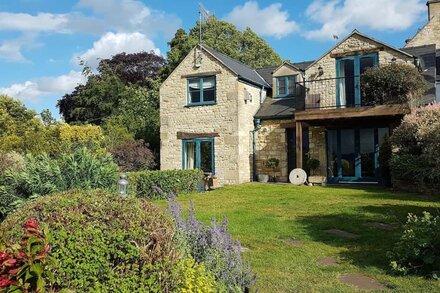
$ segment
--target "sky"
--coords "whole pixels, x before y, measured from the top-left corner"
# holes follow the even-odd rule
[[[4,0],[0,0],[0,92],[21,100],[27,107],[40,112],[44,109],[50,109],[56,118],[60,115],[55,103],[66,93],[71,93],[75,86],[85,81],[79,61],[84,60],[94,68],[100,58],[108,58],[120,52],[132,53],[151,50],[164,56],[169,49],[167,44],[178,28],[190,29],[198,19],[199,0]],[[224,0],[203,0],[203,6],[218,18],[229,21],[241,29],[249,27],[266,40],[283,59],[297,62],[317,59],[337,42],[334,36],[343,38],[355,29],[396,47],[403,47],[406,39],[411,38],[427,21],[426,0],[284,0],[274,1],[264,0],[246,1]]]

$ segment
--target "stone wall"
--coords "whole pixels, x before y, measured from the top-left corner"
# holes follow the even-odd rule
[[[257,166],[257,174],[263,174],[272,175],[272,169],[266,167],[265,164],[269,158],[276,158],[280,160],[280,164],[276,175],[280,181],[287,182],[288,180],[288,171],[287,144],[286,129],[281,127],[281,124],[294,122],[293,118],[292,120],[265,120],[261,121],[261,127],[257,134],[256,140],[257,158],[256,164]]]
[[[352,51],[367,50],[383,48],[384,46],[354,33],[354,35],[342,43],[320,59],[306,71],[307,88],[310,88],[308,95],[316,95],[320,97],[320,107],[331,108],[336,106],[336,89],[337,83],[335,79],[336,75],[336,59],[331,56],[331,54],[342,54],[346,53],[348,57]],[[386,65],[391,63],[393,58],[396,58],[398,63],[413,65],[413,59],[403,54],[385,47],[384,50],[378,52],[379,56],[379,65]],[[318,68],[323,67],[324,74],[318,77]]]
[[[235,74],[207,53],[203,52],[203,60],[200,67],[195,67],[195,49],[193,49],[160,87],[160,103],[161,169],[182,169],[182,141],[177,138],[177,132],[198,133],[215,133],[219,135],[214,139],[215,161],[215,168],[220,184],[235,184],[249,181],[251,176],[250,158],[251,154],[249,152],[252,145],[250,141],[250,132],[253,128],[253,116],[260,103],[259,99],[260,89],[240,82]],[[187,75],[205,74],[215,72],[216,77],[216,105],[197,106],[191,107],[187,106]],[[244,103],[244,88],[251,92],[254,101]]]
[[[326,142],[326,131],[324,127],[309,127],[309,150],[310,158],[319,160],[320,164],[319,169],[314,171],[313,175],[318,176],[327,176],[327,165]]]
[[[405,47],[413,47],[427,45],[432,44],[436,44],[437,48],[440,48],[440,11],[438,14],[433,17],[412,39],[408,42]]]

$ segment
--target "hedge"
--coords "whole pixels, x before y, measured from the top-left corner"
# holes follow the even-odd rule
[[[172,193],[177,195],[199,191],[199,187],[203,177],[203,172],[200,170],[167,170],[163,171],[152,171],[130,172],[128,174],[129,188],[129,192],[137,195],[139,198],[162,199],[167,198],[167,194]]]

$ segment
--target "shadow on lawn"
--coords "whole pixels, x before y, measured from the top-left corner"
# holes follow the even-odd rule
[[[428,211],[432,213],[438,213],[439,209],[408,205],[384,205],[380,206],[366,206],[360,207],[352,213],[337,214],[318,216],[303,217],[298,220],[307,232],[312,240],[322,242],[328,245],[347,248],[338,256],[347,261],[362,267],[375,267],[387,270],[389,267],[389,261],[386,254],[391,250],[402,234],[404,224],[408,213],[420,214],[424,211]],[[337,229],[356,234],[358,237],[354,239],[348,239],[324,232],[330,229]],[[367,226],[368,222],[380,222],[388,224],[395,225],[395,229],[389,230],[384,230]]]

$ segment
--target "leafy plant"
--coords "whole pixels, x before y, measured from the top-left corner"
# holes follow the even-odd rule
[[[51,237],[51,255],[56,261],[49,271],[56,273],[52,288],[56,291],[64,288],[80,292],[171,292],[184,281],[183,276],[175,273],[174,269],[180,260],[173,240],[174,230],[171,218],[152,204],[133,197],[123,197],[100,190],[94,191],[71,191],[38,198],[9,216],[0,225],[0,242],[20,240],[20,230],[17,224],[31,218],[48,227]]]
[[[128,173],[129,189],[137,196],[142,198],[159,199],[168,199],[168,193],[181,194],[196,192],[199,190],[199,186],[203,178],[203,172],[200,170],[165,170],[163,171],[148,171]]]
[[[168,209],[175,220],[176,224],[176,240],[183,251],[194,259],[198,263],[203,263],[207,270],[212,273],[219,285],[218,292],[244,292],[255,283],[256,276],[252,274],[249,264],[243,263],[241,256],[241,244],[237,241],[233,240],[227,229],[227,219],[223,217],[223,222],[219,223],[212,218],[210,227],[198,221],[195,216],[195,210],[192,202],[189,210],[189,214],[187,218],[182,217],[180,205],[176,202],[174,194],[170,194],[168,202]]]
[[[320,161],[318,159],[310,158],[309,158],[306,163],[307,164],[309,169],[310,169],[311,174],[313,174],[319,169],[320,165]]]
[[[120,170],[124,172],[143,171],[151,169],[155,166],[154,155],[152,152],[144,142],[143,140],[138,140],[136,141],[129,141],[119,146],[112,148],[109,150],[113,157],[114,162],[119,166]]]
[[[369,68],[361,75],[361,85],[363,104],[366,105],[389,104],[407,104],[411,106],[418,106],[421,98],[427,86],[424,78],[417,69],[412,66],[399,64],[392,64],[384,66]]]
[[[427,212],[423,212],[423,216],[417,216],[409,213],[403,234],[400,239],[396,244],[394,250],[388,253],[393,271],[400,274],[419,274],[432,277],[436,279],[440,279],[440,216],[434,216]]]
[[[266,166],[271,169],[272,169],[273,174],[272,179],[272,181],[276,181],[276,170],[278,167],[280,162],[279,159],[273,158],[269,158],[266,162]]]
[[[45,292],[45,288],[50,286],[54,283],[55,279],[53,274],[49,268],[54,265],[54,261],[50,254],[51,247],[49,243],[48,231],[47,227],[41,228],[36,220],[32,219],[28,219],[23,226],[24,235],[20,242],[16,244],[12,244],[5,247],[0,247],[0,292],[4,293],[23,292]]]

